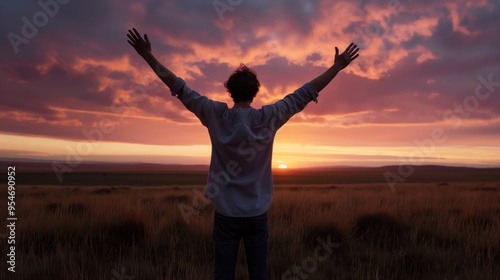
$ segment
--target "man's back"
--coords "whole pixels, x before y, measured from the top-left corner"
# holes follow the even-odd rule
[[[273,181],[271,168],[273,143],[276,132],[290,117],[304,109],[307,104],[318,96],[315,88],[308,83],[274,104],[264,106],[260,109],[235,107],[229,109],[227,104],[210,100],[186,86],[184,81],[178,77],[172,90],[189,110],[193,112],[208,129],[212,145],[212,151],[208,181],[205,190],[205,195],[211,198],[217,211],[222,214],[234,217],[249,217],[259,215],[267,211],[272,200],[273,186]]]

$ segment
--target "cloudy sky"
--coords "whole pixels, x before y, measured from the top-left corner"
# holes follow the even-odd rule
[[[379,166],[389,164],[440,164],[500,167],[500,1],[363,0],[347,1],[291,0],[282,1],[248,0],[192,1],[43,0],[38,1],[1,1],[0,8],[2,42],[0,48],[0,150],[2,158],[26,158],[68,160],[136,161],[193,164],[209,164],[210,142],[206,129],[168,90],[126,41],[127,28],[135,27],[150,37],[154,53],[160,61],[200,93],[233,106],[222,84],[241,62],[256,70],[262,86],[252,107],[256,108],[278,100],[323,72],[333,63],[335,45],[343,50],[352,40],[361,47],[360,57],[321,92],[317,104],[312,103],[279,131],[275,142],[274,165],[285,164],[291,167],[331,165]]]

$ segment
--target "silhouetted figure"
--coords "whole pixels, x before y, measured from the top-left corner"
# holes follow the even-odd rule
[[[211,100],[188,87],[183,79],[178,77],[159,62],[151,52],[151,44],[146,34],[143,39],[139,32],[134,28],[129,32],[127,40],[169,88],[173,96],[177,97],[189,111],[193,112],[208,130],[212,145],[212,150],[209,174],[204,196],[211,198],[215,209],[213,235],[215,250],[215,279],[234,279],[240,239],[243,239],[248,265],[250,279],[268,279],[267,259],[268,253],[268,224],[267,211],[272,200],[273,184],[271,168],[273,143],[276,132],[283,125],[295,114],[304,109],[309,102],[316,101],[319,92],[343,69],[358,57],[358,48],[352,42],[341,55],[337,47],[333,65],[322,74],[277,102],[257,109],[250,106],[259,89],[260,84],[254,71],[241,64],[224,84],[234,101],[233,107],[229,109],[228,104]]]

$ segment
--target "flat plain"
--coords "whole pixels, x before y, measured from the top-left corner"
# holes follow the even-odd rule
[[[500,273],[500,180],[496,180],[496,171],[476,176],[477,170],[447,176],[416,176],[396,185],[393,191],[383,179],[360,178],[361,172],[340,172],[342,176],[299,174],[289,170],[276,172],[273,202],[269,211],[269,261],[270,279],[496,279]],[[127,180],[111,179],[104,185],[102,178],[115,178],[116,174],[81,173],[72,175],[85,179],[83,183],[50,184],[39,174],[16,187],[16,205],[18,221],[16,229],[16,275],[3,270],[1,279],[178,279],[195,280],[212,279],[213,268],[212,231],[214,209],[210,203],[202,198],[203,184],[190,184],[198,176],[205,179],[203,172],[183,172],[155,175],[158,182],[151,184],[151,174],[125,174]],[[244,252],[241,246],[236,279],[248,279]],[[6,242],[2,241],[2,270],[5,263]],[[6,211],[1,210],[0,217],[1,221],[6,221]],[[5,209],[6,199],[2,194],[0,204]],[[140,180],[150,184],[140,185]],[[335,246],[325,247],[325,242]]]

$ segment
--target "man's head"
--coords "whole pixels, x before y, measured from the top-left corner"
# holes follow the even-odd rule
[[[252,102],[254,98],[259,90],[260,86],[260,82],[258,80],[255,72],[243,64],[239,64],[241,65],[233,72],[229,78],[224,84],[225,87],[230,94],[234,102],[236,103],[248,101]]]

